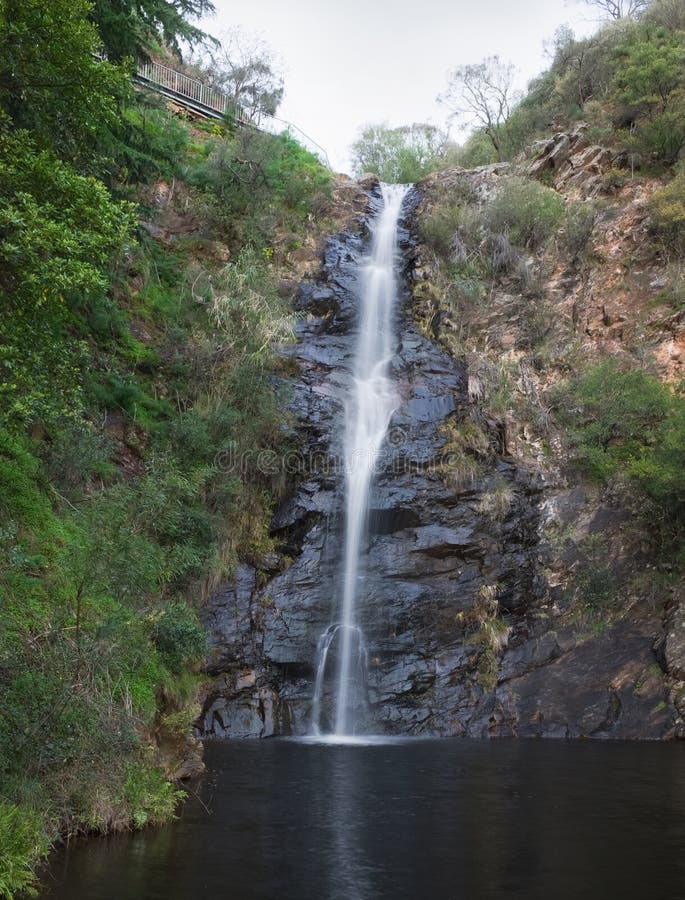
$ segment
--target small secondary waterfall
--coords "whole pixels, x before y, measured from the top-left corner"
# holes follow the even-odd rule
[[[354,734],[356,726],[356,711],[365,695],[366,657],[362,632],[355,618],[360,576],[360,554],[366,530],[370,489],[375,468],[397,401],[396,391],[389,375],[389,364],[393,354],[393,309],[397,295],[397,229],[403,201],[408,189],[402,185],[382,185],[383,208],[373,228],[371,251],[361,270],[360,322],[350,395],[346,404],[344,453],[345,467],[345,534],[340,617],[320,638],[312,717],[313,731],[321,733],[321,709],[331,648],[335,644],[336,670],[332,732],[336,737]]]

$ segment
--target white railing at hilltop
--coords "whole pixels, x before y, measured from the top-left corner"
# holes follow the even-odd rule
[[[196,79],[153,60],[138,64],[136,75],[137,79],[152,86],[163,89],[191,101],[220,116],[232,113],[237,120],[242,120],[242,111],[240,107],[224,94]]]
[[[252,127],[268,133],[279,134],[285,131],[319,158],[324,165],[331,168],[326,151],[295,125],[275,116],[260,114],[258,118],[253,118],[235,101],[222,92],[205,84],[201,81],[153,60],[139,63],[135,76],[137,82],[161,93],[183,106],[203,116],[219,119],[229,116],[240,126]]]

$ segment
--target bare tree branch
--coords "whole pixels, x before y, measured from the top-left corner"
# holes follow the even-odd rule
[[[447,90],[437,99],[451,110],[451,118],[458,120],[462,128],[467,128],[475,124],[483,129],[491,141],[499,158],[502,159],[502,150],[501,129],[520,97],[513,87],[516,68],[511,64],[505,63],[497,56],[485,58],[481,63],[461,66],[450,72]]]
[[[637,18],[640,14],[646,10],[649,5],[649,0],[576,0],[576,2],[581,2],[600,11],[603,16],[615,20],[626,18]]]

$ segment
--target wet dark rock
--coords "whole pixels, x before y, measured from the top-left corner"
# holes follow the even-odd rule
[[[667,673],[680,681],[685,681],[685,605],[679,605],[669,614],[661,655]]]
[[[606,628],[598,637],[579,642],[577,633],[565,650],[555,634],[551,633],[516,652],[511,662],[506,661],[501,673],[508,678],[497,688],[498,734],[508,730],[512,735],[544,737],[664,738],[672,729],[672,712],[664,679],[656,673],[655,658],[650,646],[651,625],[649,621],[622,621]]]

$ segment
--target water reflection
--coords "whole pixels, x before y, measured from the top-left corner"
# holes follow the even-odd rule
[[[44,897],[74,900],[182,900],[199,896],[234,900],[357,900],[430,898],[434,900],[484,900],[499,898],[581,900],[663,900],[685,896],[685,820],[681,812],[685,783],[681,745],[558,743],[546,742],[368,741],[364,744],[281,741],[209,744],[206,758],[212,771],[203,781],[200,801],[191,799],[174,826],[113,839],[78,842],[54,862]]]

